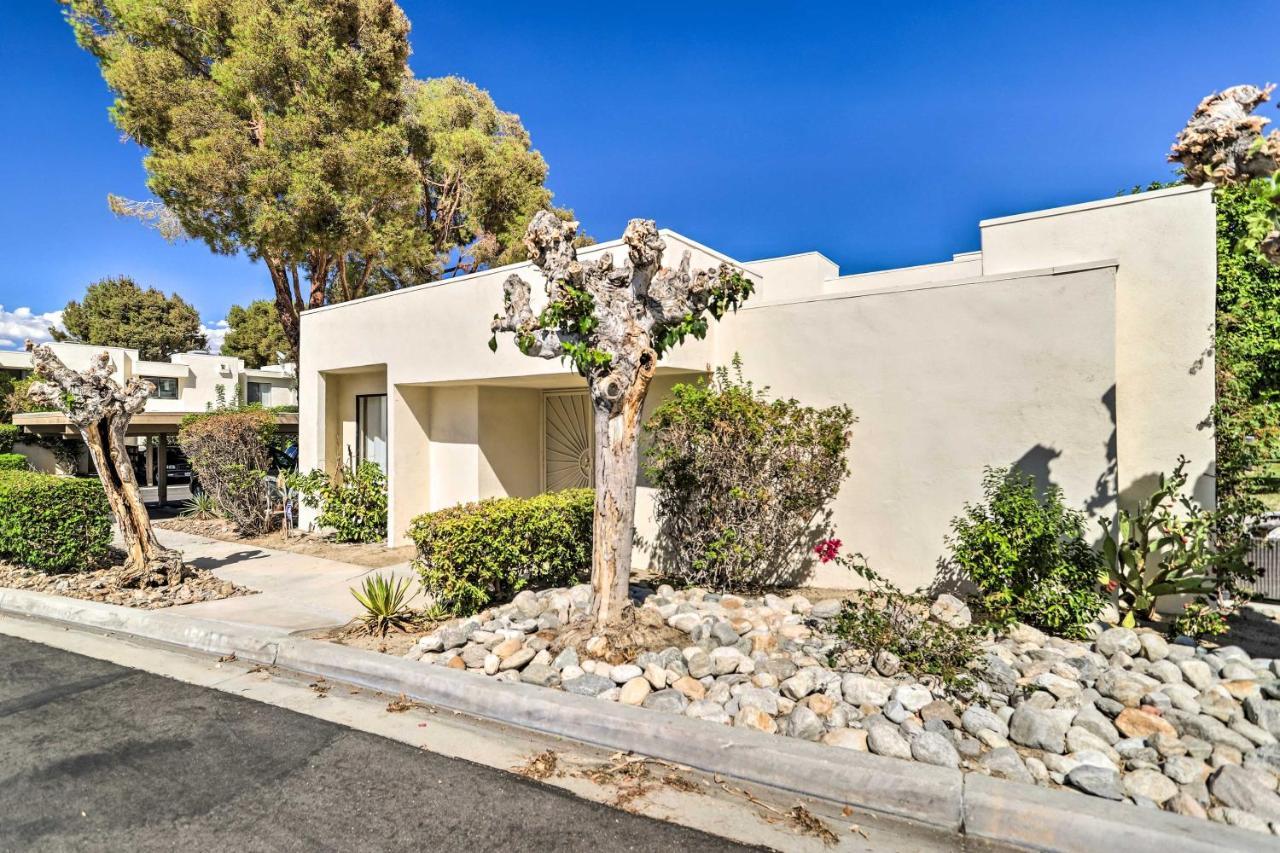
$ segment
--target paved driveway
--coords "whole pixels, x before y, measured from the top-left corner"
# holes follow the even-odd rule
[[[594,851],[745,850],[716,837],[604,807],[507,773],[431,753],[291,711],[0,635],[0,850],[155,850],[230,851],[305,850]]]

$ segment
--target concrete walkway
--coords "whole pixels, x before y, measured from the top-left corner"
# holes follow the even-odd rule
[[[292,631],[303,631],[344,625],[359,613],[360,607],[350,592],[369,573],[387,573],[412,579],[414,592],[418,592],[417,577],[407,563],[377,569],[289,552],[198,536],[157,527],[156,532],[162,544],[180,551],[190,565],[211,571],[218,577],[260,592],[253,595],[173,607],[170,612],[246,625],[267,626]]]

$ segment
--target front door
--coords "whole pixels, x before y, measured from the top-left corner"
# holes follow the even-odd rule
[[[589,487],[593,485],[593,450],[591,408],[587,393],[580,391],[549,391],[544,393],[543,406],[543,491],[554,491],[571,488]]]

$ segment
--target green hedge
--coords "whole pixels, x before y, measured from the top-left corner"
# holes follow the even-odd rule
[[[589,489],[574,489],[526,498],[491,499],[421,515],[413,521],[409,534],[418,547],[419,559],[414,563],[426,590],[442,609],[459,616],[474,613],[494,601],[505,601],[527,586],[538,589],[577,583],[590,576],[594,492]]]
[[[0,471],[24,471],[28,469],[28,465],[27,458],[21,454],[14,453],[0,452]]]
[[[19,429],[16,425],[5,423],[0,423],[0,454],[7,454],[11,452],[19,436]]]
[[[106,556],[111,540],[111,515],[102,485],[98,480],[59,477],[26,471],[0,471],[0,558],[21,565],[46,571],[65,571],[92,568]]]

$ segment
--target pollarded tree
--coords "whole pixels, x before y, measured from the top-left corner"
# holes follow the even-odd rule
[[[1270,120],[1254,114],[1254,110],[1269,99],[1274,86],[1260,88],[1249,85],[1238,85],[1208,96],[1200,103],[1186,126],[1178,135],[1169,157],[1169,161],[1179,163],[1188,183],[1198,186],[1210,181],[1223,185],[1248,184],[1272,205],[1270,216],[1254,224],[1256,233],[1252,241],[1272,263],[1280,264],[1280,131],[1274,130],[1264,136],[1264,131]]]
[[[190,574],[179,553],[161,546],[156,537],[140,493],[126,448],[125,435],[132,416],[143,409],[155,386],[137,377],[129,379],[123,387],[112,377],[112,367],[108,353],[103,352],[94,357],[90,367],[82,372],[69,369],[47,345],[34,346],[29,340],[26,348],[32,352],[37,382],[29,387],[29,395],[37,401],[60,410],[79,431],[90,453],[124,541],[128,557],[117,578],[121,586],[176,585]]]
[[[628,588],[633,540],[639,429],[644,400],[662,354],[691,335],[702,338],[707,330],[707,313],[717,320],[748,297],[753,286],[743,272],[728,265],[692,271],[687,249],[676,269],[661,266],[665,244],[652,220],[631,219],[623,236],[628,258],[619,268],[608,251],[588,262],[579,262],[574,242],[578,222],[564,221],[551,211],[540,211],[530,222],[524,241],[531,260],[545,275],[548,304],[535,316],[531,306],[531,285],[516,273],[504,282],[504,312],[494,316],[492,348],[497,349],[496,332],[513,332],[518,349],[531,357],[568,359],[586,380],[593,410],[596,496],[593,529],[592,584],[595,595],[595,625],[599,628],[615,623],[629,605]]]

